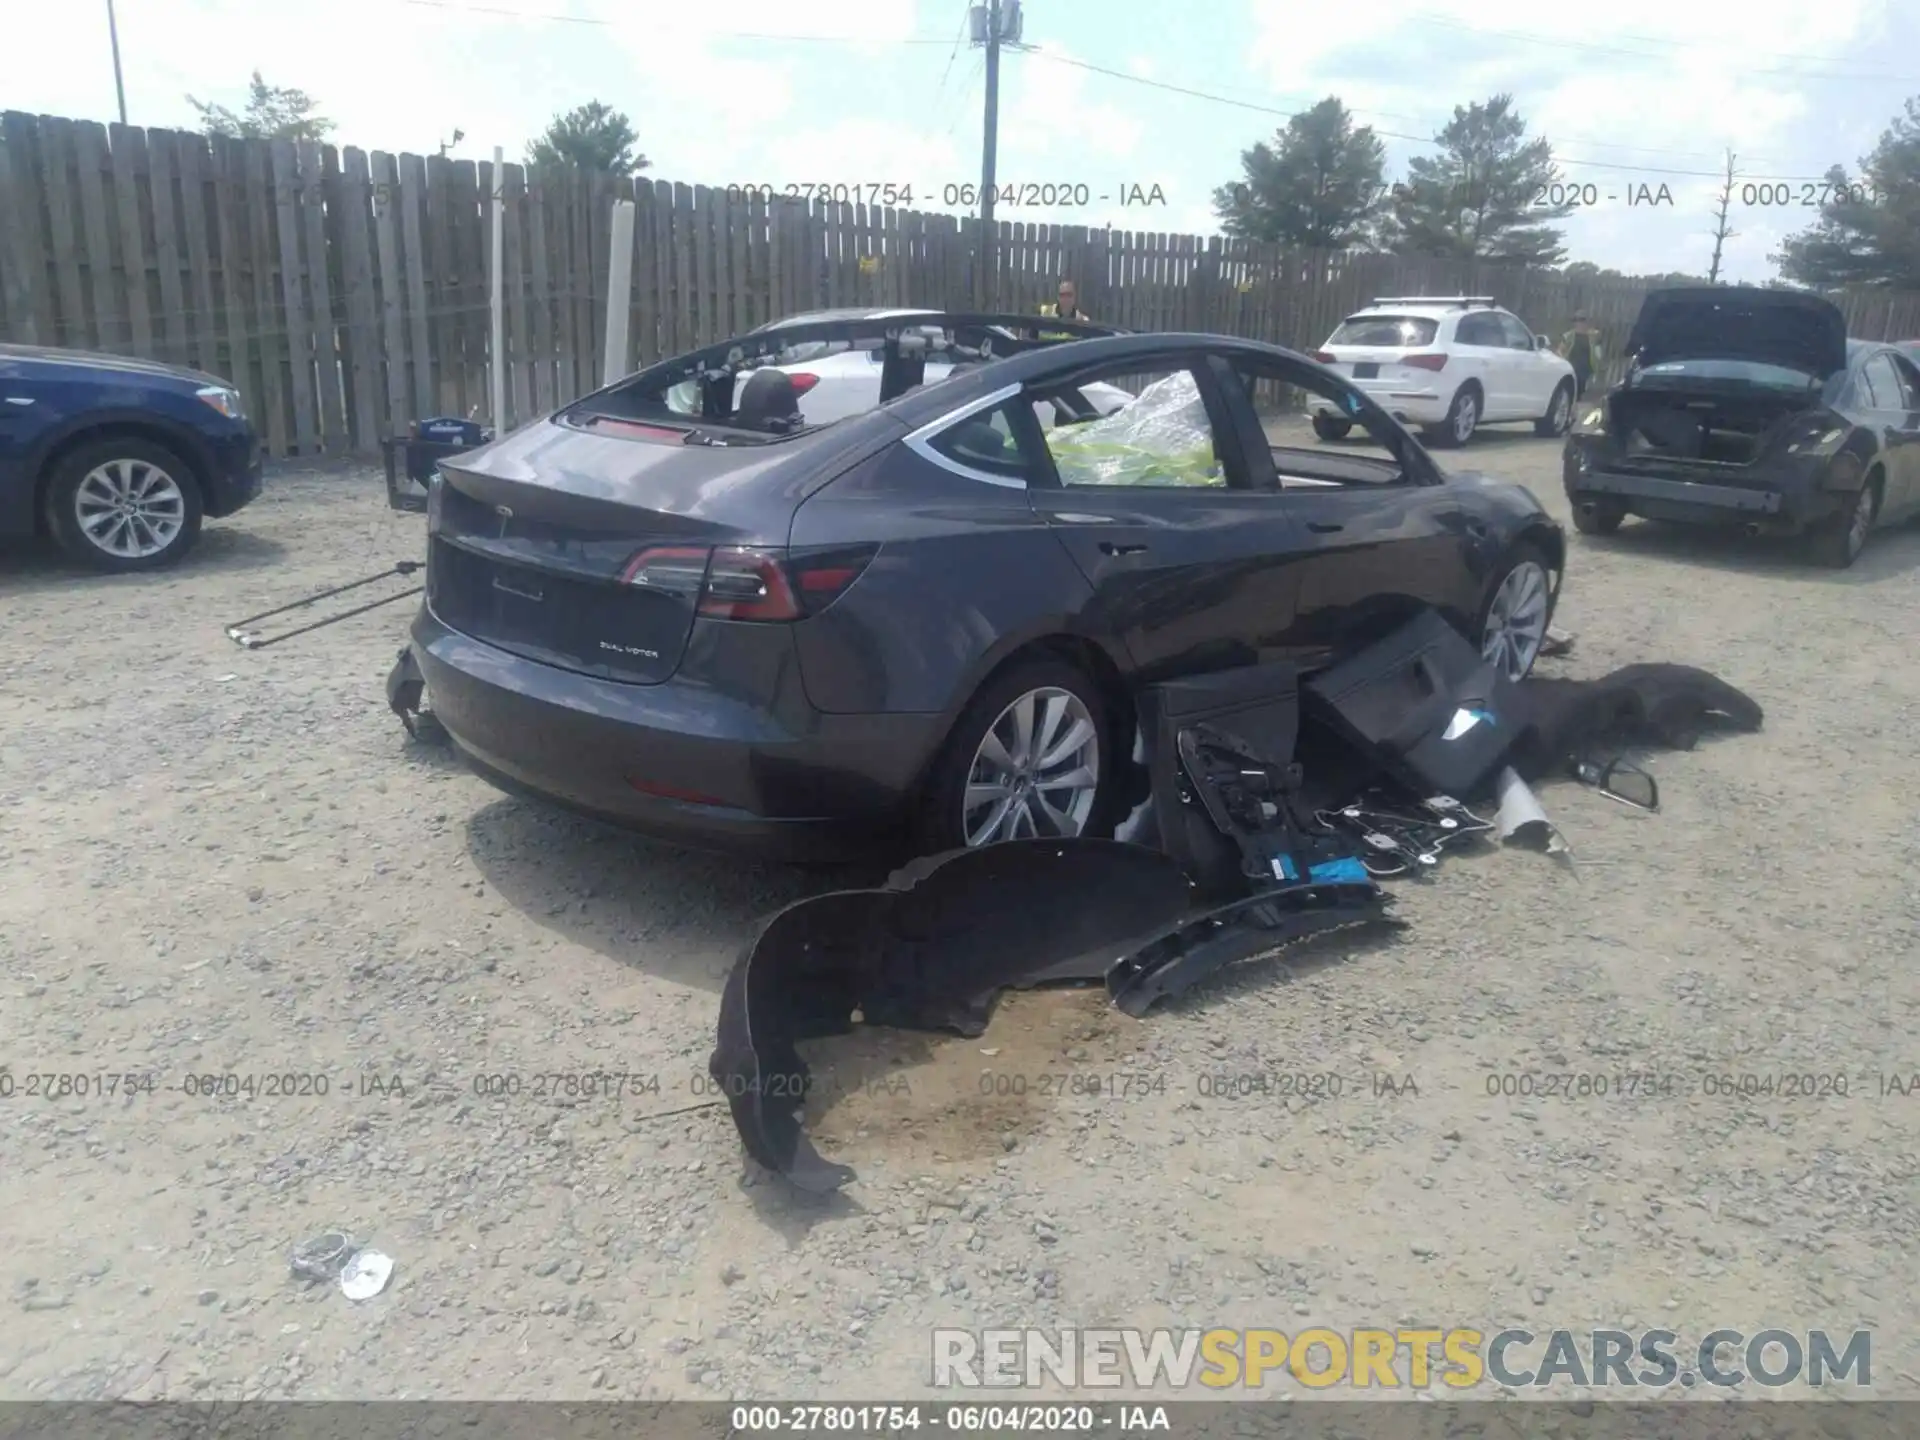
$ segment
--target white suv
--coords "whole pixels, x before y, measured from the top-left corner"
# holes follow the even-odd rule
[[[1575,398],[1575,374],[1569,362],[1554,353],[1546,337],[1535,334],[1490,297],[1383,297],[1345,319],[1315,356],[1399,420],[1421,426],[1430,440],[1445,445],[1465,444],[1479,424],[1531,421],[1539,435],[1558,438],[1569,430]],[[1315,432],[1326,441],[1345,438],[1354,423],[1330,401],[1316,398],[1311,407]]]

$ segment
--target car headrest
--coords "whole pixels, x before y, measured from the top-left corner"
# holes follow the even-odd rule
[[[734,424],[740,428],[778,433],[785,433],[799,428],[803,422],[799,407],[799,394],[791,376],[785,372],[774,368],[761,368],[748,379],[736,406]]]
[[[1007,437],[987,420],[975,419],[964,423],[956,429],[953,449],[968,458],[986,461],[1002,461],[1008,458],[1009,442]]]

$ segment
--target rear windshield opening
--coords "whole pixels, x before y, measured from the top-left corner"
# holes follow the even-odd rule
[[[565,413],[568,420],[587,427],[632,425],[668,427],[696,440],[706,438],[725,444],[764,444],[821,427],[807,409],[808,393],[820,380],[799,367],[853,351],[874,368],[873,403],[879,403],[878,344],[811,341],[784,349],[766,363],[681,379],[635,380],[580,402]]]
[[[686,443],[762,444],[813,431],[871,411],[914,388],[947,376],[961,357],[946,349],[935,355],[934,340],[945,346],[945,336],[934,327],[908,327],[901,341],[910,352],[897,368],[888,361],[889,342],[877,335],[842,338],[798,338],[788,343],[768,334],[764,353],[728,356],[724,350],[709,360],[665,365],[581,401],[564,413],[571,423],[586,426],[610,420],[679,427],[689,435]]]
[[[1330,345],[1393,347],[1418,347],[1430,345],[1436,339],[1438,322],[1429,318],[1386,316],[1350,317],[1340,325],[1329,341]]]

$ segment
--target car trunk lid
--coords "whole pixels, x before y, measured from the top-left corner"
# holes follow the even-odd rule
[[[1788,367],[1822,379],[1846,367],[1846,320],[1839,308],[1821,296],[1795,291],[1722,286],[1716,287],[1681,287],[1653,292],[1645,298],[1626,347],[1640,366],[1695,359],[1756,363]]]
[[[541,422],[442,464],[429,519],[428,601],[436,616],[453,629],[526,658],[603,678],[639,684],[658,684],[674,674],[688,644],[712,550],[724,547],[784,547],[799,494],[766,478],[781,467],[808,474],[809,436],[765,445],[688,445],[682,428],[603,420],[596,423]]]

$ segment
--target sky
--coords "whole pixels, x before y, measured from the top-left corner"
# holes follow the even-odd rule
[[[1240,176],[1240,152],[1322,97],[1337,94],[1386,143],[1390,183],[1460,104],[1510,92],[1532,135],[1546,135],[1582,211],[1564,224],[1570,258],[1629,272],[1705,271],[1725,152],[1735,152],[1737,180],[1724,271],[1734,281],[1771,278],[1770,251],[1814,218],[1819,181],[1833,164],[1856,168],[1909,96],[1920,95],[1920,5],[1911,0],[1618,0],[1572,7],[1517,0],[1370,0],[1353,15],[1272,0],[1188,0],[1184,8],[1135,0],[1026,0],[1022,49],[1002,57],[998,179],[1086,204],[1000,206],[999,218],[1207,235],[1217,233],[1212,190]],[[453,155],[483,160],[499,145],[513,161],[555,113],[597,98],[631,115],[655,177],[695,184],[912,185],[918,208],[966,210],[946,188],[979,181],[985,57],[965,41],[966,0],[733,0],[701,6],[678,0],[115,0],[129,122],[194,129],[188,95],[240,107],[250,71],[312,93],[344,146],[430,154],[460,129]],[[107,121],[117,117],[105,0],[1,0],[0,108]]]

